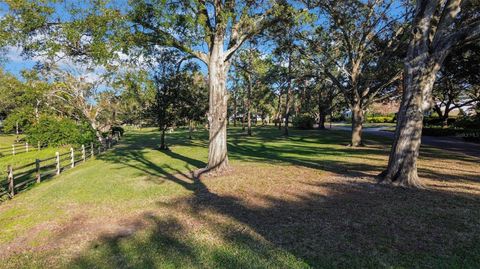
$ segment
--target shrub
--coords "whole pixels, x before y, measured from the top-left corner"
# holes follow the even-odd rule
[[[122,127],[118,126],[112,126],[111,129],[111,134],[113,135],[118,132],[118,134],[119,132],[122,137],[124,133],[124,129]]]
[[[58,146],[70,144],[85,144],[89,143],[95,139],[95,135],[94,132],[90,126],[84,123],[78,124],[72,120],[67,118],[59,118],[46,116],[42,116],[37,123],[32,124],[26,131],[27,139],[30,143],[34,144],[38,143],[47,144],[53,146]]]
[[[28,107],[25,107],[20,109],[16,110],[10,114],[8,116],[4,121],[3,124],[3,131],[7,133],[16,131],[17,124],[18,124],[19,130],[23,132],[31,126],[34,120],[34,110]]]
[[[307,114],[303,114],[296,116],[293,120],[293,126],[296,128],[305,130],[312,129],[315,123],[315,120],[311,115]]]
[[[367,116],[366,121],[366,122],[371,123],[390,123],[394,122],[394,116]]]
[[[422,130],[422,135],[431,136],[454,136],[462,132],[459,130],[451,128],[425,128],[425,126]]]
[[[466,116],[459,118],[454,124],[454,126],[458,128],[471,129],[480,129],[480,116],[476,115],[478,116],[469,116],[471,117]]]

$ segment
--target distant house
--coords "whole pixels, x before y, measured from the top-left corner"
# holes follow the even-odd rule
[[[398,111],[400,106],[400,102],[399,101],[391,100],[387,100],[389,101],[381,102],[376,102],[370,105],[367,109],[366,114],[371,115],[386,116],[396,114]],[[346,110],[342,112],[343,117],[348,118],[346,119],[351,118],[352,114],[351,109]]]
[[[368,113],[369,114],[383,116],[392,115],[398,112],[400,106],[400,102],[395,100],[388,100],[384,102],[376,102],[370,105],[367,111]]]

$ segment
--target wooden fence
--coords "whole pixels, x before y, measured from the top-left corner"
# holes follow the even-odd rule
[[[7,195],[9,198],[13,198],[15,194],[25,189],[32,184],[39,183],[43,180],[50,177],[61,174],[64,171],[73,168],[78,164],[86,161],[108,150],[120,140],[120,135],[118,134],[111,138],[107,139],[104,143],[100,144],[92,143],[88,146],[82,145],[81,147],[76,149],[72,148],[67,152],[61,154],[57,151],[54,156],[44,159],[35,159],[35,161],[21,166],[15,167],[11,165],[7,165],[7,177],[6,181],[0,181],[0,197]]]
[[[36,151],[42,150],[40,149],[44,147],[39,143],[35,146],[29,145],[28,141],[25,143],[15,143],[10,147],[1,147],[0,150],[0,157],[6,156],[9,155],[14,155],[29,152],[33,150],[38,150]]]

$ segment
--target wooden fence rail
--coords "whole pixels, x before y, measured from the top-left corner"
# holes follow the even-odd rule
[[[25,143],[15,143],[10,147],[0,147],[0,157],[11,155],[15,155],[29,152],[34,149],[38,151],[45,147],[38,143],[37,147],[33,147],[27,142]]]
[[[109,149],[118,142],[120,136],[119,134],[105,140],[103,144],[98,144],[98,150],[95,150],[95,143],[90,143],[90,151],[88,155],[84,144],[80,149],[71,148],[68,152],[61,154],[57,151],[53,157],[42,159],[35,159],[35,161],[27,164],[16,167],[9,165],[7,167],[7,180],[3,182],[0,181],[0,197],[7,195],[12,198],[21,190],[20,187],[25,187],[34,183],[41,183],[42,180],[48,176],[58,175],[62,172],[68,169],[74,168],[78,162],[86,162],[87,158],[91,159],[99,155]]]

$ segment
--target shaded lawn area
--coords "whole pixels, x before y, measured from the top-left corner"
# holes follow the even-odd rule
[[[0,206],[0,260],[0,267],[129,268],[280,268],[389,267],[477,268],[480,263],[480,171],[478,158],[431,148],[422,148],[418,171],[429,187],[423,191],[376,185],[373,177],[386,166],[390,141],[386,138],[366,137],[368,147],[360,149],[348,148],[349,134],[342,131],[292,131],[292,136],[285,138],[274,127],[255,128],[254,137],[247,137],[238,129],[229,130],[229,146],[232,171],[224,176],[194,180],[188,171],[205,166],[207,153],[206,132],[197,133],[193,140],[186,139],[187,133],[180,131],[169,136],[171,151],[157,151],[158,133],[153,130],[130,131],[117,148],[62,175],[39,185]]]

